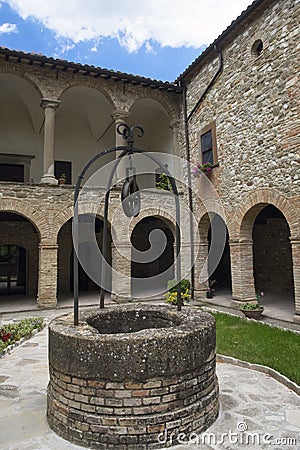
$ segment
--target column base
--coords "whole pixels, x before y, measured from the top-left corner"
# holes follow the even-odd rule
[[[293,320],[295,323],[299,323],[300,325],[300,313],[298,314],[299,313],[295,313],[293,317]]]
[[[132,302],[133,298],[129,295],[123,294],[125,295],[119,294],[111,294],[111,300],[117,303],[123,303]]]
[[[44,300],[39,299],[38,298],[37,303],[38,308],[43,309],[53,309],[57,307],[57,300],[55,299],[47,299],[49,300],[42,299]]]
[[[208,290],[209,289],[201,290],[196,290],[195,288],[194,293],[194,299],[196,300],[205,301],[207,298],[206,294]]]
[[[58,184],[58,180],[54,177],[55,176],[50,174],[46,174],[42,176],[40,183],[43,184],[47,184],[56,185]]]

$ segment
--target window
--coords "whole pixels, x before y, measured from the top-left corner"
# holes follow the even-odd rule
[[[214,165],[217,164],[217,156],[216,141],[216,137],[215,122],[212,122],[200,131],[200,142],[201,160],[202,164],[206,163],[210,163]]]
[[[15,164],[4,164],[0,163],[0,180],[3,181],[24,182],[24,167],[23,165]]]
[[[23,182],[30,182],[30,169],[31,161],[35,156],[28,155],[0,153],[0,181]]]
[[[65,174],[66,176],[66,184],[72,184],[72,163],[68,161],[55,161],[54,173],[56,179],[59,179],[62,174]]]
[[[263,43],[261,39],[257,39],[253,44],[251,48],[251,52],[254,58],[256,58],[260,56],[262,54],[263,50]]]

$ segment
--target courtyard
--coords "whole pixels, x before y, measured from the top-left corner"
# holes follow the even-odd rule
[[[231,449],[248,448],[252,450],[271,448],[295,450],[299,444],[300,425],[299,421],[300,399],[283,378],[280,383],[270,375],[251,369],[251,365],[242,367],[238,361],[218,356],[217,371],[220,387],[220,413],[218,419],[201,437],[194,434],[187,436],[172,435],[174,449],[191,450],[202,449],[206,450],[230,448]],[[47,326],[44,329],[0,360],[0,448],[7,450],[23,450],[77,449],[81,448],[60,438],[49,428],[46,418],[46,392],[48,381],[47,342]],[[29,316],[44,316],[47,323],[56,316],[70,311],[69,307],[58,310],[17,312],[2,314],[3,323]],[[170,445],[165,436],[158,433],[158,443],[166,442],[166,447]],[[282,326],[295,328],[296,324],[280,322]]]

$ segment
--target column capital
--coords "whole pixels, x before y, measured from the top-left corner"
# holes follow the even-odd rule
[[[53,99],[46,98],[42,98],[40,106],[44,109],[50,108],[56,110],[59,106],[61,102],[61,101]]]
[[[240,245],[238,246],[247,245],[251,245],[253,244],[253,240],[249,239],[245,240],[234,239],[230,239],[229,241],[229,245],[231,246]]]
[[[117,121],[121,122],[125,122],[129,115],[129,113],[128,111],[120,110],[114,110],[113,114],[112,112],[112,117],[117,123]]]
[[[55,244],[47,242],[41,241],[38,246],[41,249],[53,250],[57,250],[58,248],[58,244]]]
[[[170,121],[170,126],[173,131],[173,132],[177,132],[180,125],[180,120],[178,119],[174,119]]]
[[[290,237],[290,243],[293,245],[300,245],[300,237]]]

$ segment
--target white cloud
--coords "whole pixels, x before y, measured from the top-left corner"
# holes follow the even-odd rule
[[[14,24],[6,23],[2,23],[4,24],[0,25],[0,34],[8,33],[12,33],[17,32],[17,26]]]
[[[24,20],[30,17],[39,21],[47,28],[55,32],[58,37],[68,39],[75,44],[80,42],[103,37],[115,37],[129,51],[136,51],[143,45],[153,39],[163,46],[179,47],[186,46],[199,47],[204,44],[209,44],[250,4],[251,0],[134,0],[127,1],[119,0],[108,2],[106,0],[52,0],[2,0],[9,4]]]

